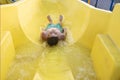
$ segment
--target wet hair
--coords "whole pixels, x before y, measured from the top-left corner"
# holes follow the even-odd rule
[[[49,46],[52,46],[57,45],[58,41],[58,37],[51,37],[47,39],[47,42]]]

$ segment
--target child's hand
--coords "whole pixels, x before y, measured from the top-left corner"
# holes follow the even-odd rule
[[[41,34],[41,36],[43,40],[47,40],[47,32],[45,31],[44,30]]]
[[[65,32],[66,30],[67,32],[67,28],[63,28]]]
[[[63,28],[64,30],[64,34],[66,37],[67,33],[67,28]]]
[[[63,34],[61,34],[59,38],[61,40],[65,40],[65,35]]]

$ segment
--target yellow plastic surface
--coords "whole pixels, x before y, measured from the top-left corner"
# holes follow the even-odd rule
[[[108,34],[109,34],[111,38],[115,41],[116,45],[120,48],[120,4],[117,4],[114,9],[113,11],[113,15],[111,16],[111,20],[109,24]]]
[[[55,74],[51,74],[50,76],[41,75],[38,73],[36,73],[33,79],[34,80],[74,80],[74,79],[73,75],[71,71],[67,70],[68,71],[60,72]],[[51,77],[51,75],[52,75],[52,76]]]
[[[95,38],[95,42],[92,50],[91,57],[93,61],[94,67],[97,75],[97,79],[100,80],[119,80],[120,78],[120,51],[119,49],[111,39],[108,35],[98,35],[96,39]]]
[[[65,56],[63,56],[62,52],[56,48],[56,51],[53,51],[51,48],[50,52],[48,49],[48,53],[45,53],[48,55],[43,54],[45,55],[44,58],[42,56],[41,58],[37,72],[38,70],[39,72],[39,76],[40,76],[42,80],[74,80],[74,79],[71,68],[68,66],[68,64],[65,59]]]
[[[57,23],[58,19],[58,16],[62,13],[65,19],[64,20],[63,26],[69,28],[73,34],[72,35],[75,43],[77,40],[81,44],[89,48],[92,48],[92,45],[95,37],[97,33],[101,33],[105,32],[110,18],[111,12],[106,11],[98,10],[83,2],[75,0],[70,0],[72,1],[67,0],[63,1],[59,0],[55,1],[43,0],[26,0],[24,1],[18,1],[16,4],[18,6],[15,6],[15,4],[8,5],[9,6],[1,6],[1,11],[2,19],[1,17],[2,30],[10,30],[13,35],[13,39],[15,43],[16,47],[22,44],[24,44],[23,41],[23,39],[25,43],[31,41],[39,45],[39,36],[41,29],[42,28],[46,26],[48,22],[46,18],[47,14],[51,15],[55,23]],[[15,29],[15,27],[17,31],[19,36],[16,36],[15,31],[12,29]],[[72,8],[70,5],[69,4],[75,5]],[[29,40],[25,40],[27,36],[29,38]],[[8,18],[12,18],[12,20],[8,20]],[[8,29],[10,28],[7,26],[11,26],[12,28]],[[102,20],[103,18],[104,16],[104,21]],[[95,24],[94,21],[94,20],[96,20]],[[97,25],[97,29],[96,27]],[[6,15],[8,16],[5,16]],[[34,27],[36,28],[33,28]]]
[[[10,32],[2,32],[1,35],[1,40],[0,47],[1,51],[0,56],[0,65],[1,63],[0,72],[0,80],[5,80],[6,76],[12,62],[15,57],[15,51],[12,38]]]
[[[119,32],[120,26],[119,22],[120,20],[119,15],[120,17],[120,4],[118,4],[115,8],[113,12],[97,9],[91,6],[84,2],[76,0],[22,0],[12,4],[0,5],[1,15],[0,20],[1,31],[10,31],[10,32],[12,36],[14,45],[16,52],[16,60],[15,58],[14,63],[11,67],[8,72],[7,80],[13,80],[20,79],[29,80],[34,78],[35,74],[38,76],[42,77],[43,80],[48,78],[49,74],[51,74],[51,70],[48,68],[53,66],[57,68],[55,71],[57,71],[57,69],[61,70],[60,74],[64,73],[64,71],[62,72],[62,69],[60,65],[55,66],[60,62],[58,61],[62,61],[60,64],[64,66],[68,66],[68,73],[66,72],[64,76],[60,78],[64,78],[66,76],[71,75],[71,80],[73,75],[75,80],[78,79],[85,79],[96,80],[96,78],[89,55],[90,55],[90,51],[94,49],[93,44],[95,40],[96,35],[100,33],[108,34],[112,39],[115,44],[120,48],[120,36],[119,38],[120,33]],[[41,42],[40,37],[41,29],[45,27],[48,23],[47,19],[46,18],[47,15],[51,15],[51,16],[54,21],[56,24],[61,13],[64,17],[63,23],[63,27],[67,27],[68,31],[67,39],[64,43],[59,43],[58,48],[49,49],[49,47],[45,45],[47,44]],[[112,79],[109,77],[114,77],[114,79],[118,79],[119,74],[115,76],[114,76],[114,72],[109,72],[109,70],[106,70],[106,74],[104,75],[98,76],[96,77],[99,78],[97,79],[102,78],[101,80],[105,80],[105,76],[106,75],[108,79]],[[99,67],[97,63],[94,63],[95,67],[96,75],[98,75],[101,71],[105,71]],[[98,47],[101,46],[105,47],[103,43],[98,42]],[[99,50],[93,54],[98,54],[101,49],[98,49]],[[111,62],[111,65],[116,63],[118,62],[113,62],[110,58]],[[110,68],[118,70],[120,69],[113,66],[115,68]],[[105,55],[101,55],[102,59],[104,59]],[[65,57],[65,62],[63,58],[59,58],[59,56],[63,57]],[[102,66],[106,68],[109,66],[103,65]],[[93,58],[91,59],[95,60],[98,56]],[[42,63],[39,61],[43,61],[44,64],[40,64]],[[45,65],[45,68],[41,69],[41,65],[43,68]],[[46,72],[45,72],[46,68],[48,71]],[[70,79],[67,76],[66,79]],[[49,60],[51,62],[48,64]],[[45,75],[42,73],[44,71]],[[43,56],[40,55],[45,55],[45,57]],[[85,47],[81,47],[81,45],[83,46]],[[108,46],[106,47],[110,47],[112,46]],[[3,73],[1,74],[5,76]],[[50,54],[51,52],[51,55],[47,55]],[[57,54],[62,54],[62,56],[61,55]],[[120,56],[117,57],[120,58]],[[1,0],[4,1],[6,0]]]
[[[68,71],[67,70],[64,74],[63,71],[60,75],[60,73],[53,77],[45,77],[45,79],[43,77],[42,79],[39,73],[36,73],[33,80],[53,80],[53,79],[56,80],[74,80],[72,73]]]
[[[84,29],[85,27],[87,28],[83,30],[83,33],[79,39],[79,41],[78,42],[83,45],[91,49],[92,49],[92,47],[94,40],[96,36],[96,34],[101,33],[105,33],[108,27],[109,22],[110,20],[111,12],[103,11],[98,9],[92,8],[89,7],[88,17],[88,21],[87,19],[86,23],[84,23],[84,27],[85,25]],[[104,17],[104,21],[103,19]]]
[[[3,5],[8,4],[18,1],[19,0],[0,0],[0,5],[2,5],[5,4]]]
[[[5,0],[0,0],[0,4],[6,4],[8,2]]]

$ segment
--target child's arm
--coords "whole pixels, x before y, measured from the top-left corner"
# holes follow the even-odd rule
[[[67,29],[65,28],[63,28],[64,32],[62,34],[61,32],[60,39],[61,40],[65,40],[67,33]]]
[[[63,28],[64,30],[63,34],[66,36],[67,34],[67,29],[65,28]]]
[[[42,31],[41,36],[42,40],[45,40],[46,42],[47,38],[47,32],[46,31]]]

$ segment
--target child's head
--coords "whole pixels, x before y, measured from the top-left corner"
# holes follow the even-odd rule
[[[48,37],[47,38],[47,43],[51,46],[56,45],[58,43],[59,39],[60,31],[59,30],[55,28],[50,28],[52,29],[48,29],[47,32]]]
[[[48,45],[52,46],[57,45],[59,39],[57,38],[59,37],[51,37],[47,39],[47,41]]]

